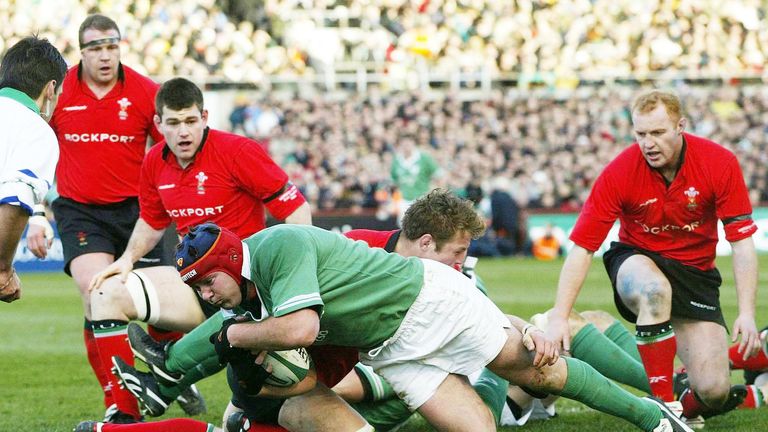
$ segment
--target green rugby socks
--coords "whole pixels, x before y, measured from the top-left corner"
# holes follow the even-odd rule
[[[624,419],[646,431],[652,431],[659,423],[662,417],[662,413],[657,405],[650,401],[636,397],[597,372],[594,368],[577,359],[562,357],[566,362],[568,375],[563,389],[560,395],[583,403],[595,409]]]
[[[612,341],[638,362],[642,363],[634,335],[620,322],[617,320],[605,330],[604,335]]]
[[[592,324],[587,324],[574,337],[571,344],[571,352],[573,356],[589,364],[606,377],[648,393],[650,392],[650,388],[643,365],[628,354],[602,333]]]

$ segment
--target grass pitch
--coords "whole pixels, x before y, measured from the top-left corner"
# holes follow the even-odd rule
[[[70,431],[80,420],[101,418],[104,412],[100,390],[87,362],[82,341],[82,308],[73,282],[62,273],[23,274],[24,291],[22,300],[9,305],[0,302],[0,431]],[[553,303],[561,261],[541,262],[526,258],[480,260],[477,270],[488,286],[491,296],[504,311],[527,318],[550,307]],[[591,410],[575,402],[559,401],[557,418],[548,421],[531,423],[523,428],[510,428],[506,430],[543,431],[636,431],[628,423]],[[578,310],[603,309],[615,314],[609,282],[600,262],[595,261],[577,305]],[[768,407],[759,410],[739,411],[708,421],[705,431],[768,431]],[[223,373],[198,383],[208,402],[209,413],[197,418],[219,425],[221,414],[228,400],[229,394]],[[729,326],[736,317],[736,300],[730,258],[720,258],[718,263],[724,278],[721,300]],[[768,257],[762,255],[760,287],[764,290],[758,296],[757,318],[759,327],[768,324],[768,296],[765,291],[768,272]],[[416,417],[402,430],[407,432],[431,430],[422,420]],[[183,416],[182,412],[175,404],[163,418]],[[733,373],[735,383],[740,379],[740,372]]]

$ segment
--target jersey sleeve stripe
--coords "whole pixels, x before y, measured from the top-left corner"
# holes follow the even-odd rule
[[[274,308],[274,315],[278,315],[279,313],[288,309],[294,310],[303,307],[318,305],[322,305],[323,303],[319,294],[320,293],[311,293],[293,297],[282,303]],[[300,306],[302,307],[295,307]]]
[[[26,204],[17,196],[8,196],[0,198],[0,204],[4,204],[17,205],[25,210],[28,214],[32,215],[33,211],[32,207]]]
[[[20,172],[30,177],[34,178],[38,178],[38,177],[34,172],[29,169],[21,169]]]
[[[287,182],[285,185],[276,192],[263,200],[265,204],[281,196],[292,184],[291,182]]]

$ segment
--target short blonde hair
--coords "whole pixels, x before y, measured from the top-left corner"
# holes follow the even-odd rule
[[[681,102],[678,96],[672,92],[659,90],[652,90],[641,94],[634,100],[632,107],[632,112],[647,113],[654,110],[659,104],[663,104],[667,112],[674,122],[678,121],[682,116]]]

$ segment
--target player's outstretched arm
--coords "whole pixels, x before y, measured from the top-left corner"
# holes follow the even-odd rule
[[[158,230],[153,228],[142,219],[140,217],[137,221],[128,243],[125,251],[121,257],[93,277],[88,288],[92,291],[100,286],[109,277],[116,275],[120,278],[121,282],[125,283],[128,275],[133,268],[135,262],[154,248],[163,236],[164,230]]]
[[[735,284],[737,293],[739,314],[734,323],[732,335],[733,343],[741,336],[738,352],[743,355],[745,359],[756,354],[762,346],[755,322],[755,306],[757,287],[757,280],[758,268],[756,252],[752,236],[738,241],[731,242],[733,253],[733,267]]]
[[[561,270],[554,308],[548,312],[548,321],[547,336],[566,352],[570,353],[570,336],[569,317],[583,284],[595,253],[575,244],[568,254]]]

